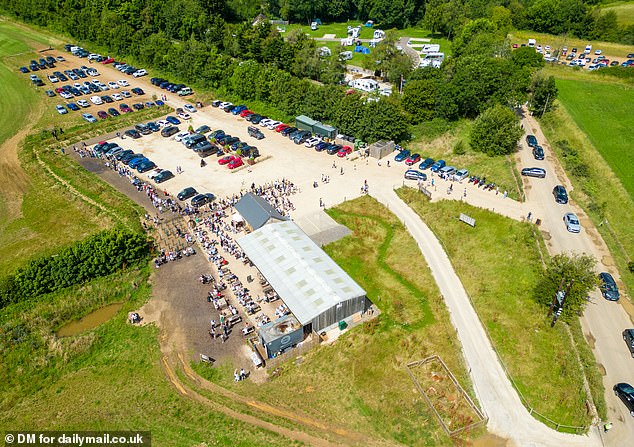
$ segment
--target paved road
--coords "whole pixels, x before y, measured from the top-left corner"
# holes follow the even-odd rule
[[[545,151],[546,159],[542,161],[535,161],[525,141],[521,141],[522,148],[517,156],[522,166],[537,166],[546,168],[548,176],[544,179],[531,179],[525,180],[527,200],[525,205],[532,209],[535,216],[543,221],[542,230],[546,235],[546,245],[551,254],[566,252],[578,252],[594,255],[598,261],[596,271],[609,271],[618,280],[618,273],[605,243],[589,218],[578,205],[573,202],[563,205],[555,203],[552,194],[553,187],[557,184],[564,184],[570,192],[570,184],[537,123],[532,117],[526,116],[522,121],[525,129],[535,135]],[[620,382],[634,383],[634,362],[622,338],[622,330],[633,326],[631,317],[623,306],[630,304],[624,299],[622,304],[604,300],[598,291],[591,293],[591,301],[581,321],[586,338],[595,340],[593,350],[598,363],[606,369],[603,380],[606,391],[606,401],[608,405],[608,418],[615,426],[605,437],[606,446],[634,446],[634,419],[630,416],[625,407],[612,391],[614,384]],[[563,222],[563,214],[570,211],[576,213],[582,225],[581,234],[568,233]]]
[[[535,420],[525,408],[502,367],[460,280],[456,274],[450,261],[436,237],[415,212],[410,209],[396,194],[391,188],[375,188],[370,191],[371,195],[388,207],[404,224],[417,243],[429,266],[443,296],[460,340],[476,394],[481,407],[489,419],[487,428],[495,434],[511,440],[518,446],[550,446],[554,447],[567,446],[601,446],[599,436],[593,429],[589,436],[577,436],[557,432]]]

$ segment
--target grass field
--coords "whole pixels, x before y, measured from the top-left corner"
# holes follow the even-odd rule
[[[558,98],[577,124],[586,134],[591,142],[619,178],[630,195],[634,198],[634,153],[632,149],[631,131],[634,127],[634,87],[616,84],[557,79],[557,86],[559,93]]]
[[[610,3],[600,8],[602,12],[607,12],[611,11],[615,12],[617,16],[617,20],[618,24],[622,26],[626,26],[634,24],[634,2],[628,1],[630,2],[618,2]]]
[[[443,159],[450,165],[468,169],[471,174],[485,177],[498,185],[501,191],[508,190],[510,198],[519,199],[522,195],[522,185],[517,181],[513,173],[512,160],[506,157],[490,157],[485,154],[471,150],[469,143],[469,134],[473,121],[463,120],[456,122],[448,122],[441,119],[436,119],[432,121],[423,123],[413,128],[413,141],[405,146],[412,151],[420,153],[423,158],[430,157],[436,160]],[[466,153],[458,155],[454,153],[454,147],[461,141]]]
[[[209,445],[246,447],[260,445],[287,447],[300,445],[276,434],[243,423],[179,395],[166,378],[161,366],[156,326],[137,327],[127,323],[127,313],[147,300],[150,292],[147,282],[148,270],[140,269],[93,281],[89,284],[4,309],[0,321],[0,423],[5,429],[27,428],[33,430],[151,430],[153,446]],[[57,338],[53,332],[63,323],[109,303],[124,301],[124,307],[114,318],[95,329],[70,338]],[[133,283],[142,285],[136,289]]]
[[[393,215],[373,199],[367,196],[343,204],[328,211],[337,221],[349,227],[353,234],[324,247],[327,253],[366,290],[368,297],[382,310],[379,317],[342,335],[336,343],[317,347],[304,355],[301,364],[290,361],[284,364],[278,377],[260,386],[248,382],[239,384],[233,383],[230,364],[219,375],[202,366],[197,370],[223,386],[292,411],[296,410],[328,423],[362,432],[375,439],[387,438],[411,446],[434,446],[451,445],[432,413],[420,396],[413,392],[414,386],[404,367],[406,363],[436,354],[442,357],[465,389],[473,395],[458,343],[445,306],[426,263],[412,238]]]
[[[586,103],[585,94],[571,95],[568,90],[574,92],[575,81],[566,79],[564,83],[560,80],[556,81],[565,87],[561,104],[556,110],[545,115],[540,121],[542,129],[565,168],[573,185],[572,197],[588,214],[610,249],[621,274],[621,278],[629,291],[634,290],[634,275],[627,273],[627,264],[634,256],[634,232],[632,232],[632,217],[634,213],[634,198],[632,194],[632,174],[618,177],[611,165],[617,163],[617,169],[623,169],[621,165],[632,161],[631,153],[627,151],[621,159],[617,158],[618,153],[631,146],[625,140],[625,147],[621,148],[614,146],[616,139],[621,136],[607,134],[593,122],[587,127],[583,127],[568,110],[569,103],[581,120],[589,121],[593,115],[605,128],[618,129],[622,124],[614,121],[619,118],[631,122],[631,116],[624,112],[615,119],[612,109],[606,100],[600,108],[592,104],[588,105],[588,113],[580,108],[580,103]],[[616,98],[616,92],[624,92],[624,84],[617,82],[603,84],[579,83],[580,87],[588,85],[606,93],[613,101],[622,102],[624,98]],[[614,148],[609,153],[605,146]],[[616,111],[620,110],[620,106],[615,105]],[[631,130],[631,124],[625,131]],[[629,88],[631,98],[632,87]],[[588,91],[586,95],[594,95]]]
[[[582,426],[590,423],[590,417],[586,414],[581,367],[574,356],[569,339],[562,324],[551,329],[546,317],[547,309],[537,304],[532,293],[543,271],[537,247],[542,241],[535,238],[531,226],[461,202],[447,201],[431,203],[415,189],[403,188],[397,192],[429,226],[442,243],[495,347],[520,391],[536,411],[561,424]],[[462,211],[477,220],[476,228],[468,228],[456,218]]]

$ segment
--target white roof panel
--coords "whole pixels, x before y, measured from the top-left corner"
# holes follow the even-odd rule
[[[292,221],[270,223],[236,241],[248,257],[257,267],[300,322],[305,325],[318,315],[341,302],[366,295],[365,291],[346,273]]]

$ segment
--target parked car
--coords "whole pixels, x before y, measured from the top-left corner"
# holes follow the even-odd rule
[[[97,112],[98,117],[101,119],[106,119],[108,118],[108,114],[105,111],[101,110]]]
[[[82,113],[82,118],[87,121],[87,122],[92,123],[96,122],[97,120],[92,114],[88,113],[84,113],[83,115]]]
[[[140,123],[136,125],[135,126],[135,130],[139,132],[140,134],[144,135],[148,135],[152,133],[152,131],[146,124]]]
[[[234,107],[231,112],[234,115],[238,115],[243,111],[247,109],[248,108],[244,105],[239,105],[235,107]]]
[[[224,130],[220,129],[218,129],[211,132],[211,134],[209,136],[210,140],[212,138],[218,139],[224,136],[225,134]]]
[[[553,188],[553,193],[556,203],[565,204],[569,203],[568,202],[568,196],[565,187],[561,185],[558,185]]]
[[[177,194],[177,198],[182,201],[190,198],[197,194],[197,192],[195,188],[191,187],[187,187],[181,191]]]
[[[161,136],[166,137],[170,137],[175,134],[179,132],[179,128],[174,126],[166,126],[168,127],[164,127],[161,131]]]
[[[187,103],[182,107],[188,112],[191,113],[196,113],[197,111],[196,107],[191,104]]]
[[[129,113],[132,112],[132,109],[126,104],[123,103],[119,105],[120,112],[121,111],[125,113]]]
[[[405,149],[403,150],[401,150],[395,157],[395,161],[397,162],[401,162],[407,159],[411,154],[409,150]]]
[[[71,110],[72,111],[76,111],[80,110],[80,107],[76,104],[72,102],[70,102],[66,104],[67,108]]]
[[[167,116],[165,119],[170,123],[174,125],[177,125],[181,123],[182,122],[175,117],[171,116]]]
[[[461,181],[469,176],[469,172],[468,170],[463,168],[457,171],[453,174],[453,177],[455,181]]]
[[[215,199],[215,196],[211,193],[205,193],[203,194],[199,194],[192,198],[191,202],[190,202],[193,207],[199,207],[211,202]]]
[[[634,417],[634,388],[630,384],[626,383],[618,383],[612,388],[616,396],[620,398],[625,405],[630,414],[630,415]]]
[[[407,166],[411,166],[421,161],[421,157],[420,154],[416,153],[412,153],[405,161],[405,163]]]
[[[351,154],[353,150],[352,149],[350,146],[344,146],[338,151],[337,156],[341,158],[346,157],[347,155]]]
[[[160,129],[159,125],[157,123],[153,122],[148,122],[146,125],[151,132],[158,132]]]
[[[605,299],[611,301],[619,301],[620,295],[616,282],[610,273],[606,272],[602,272],[599,274],[600,286],[600,290],[602,294]]]
[[[521,170],[521,175],[526,176],[540,178],[544,178],[546,177],[546,173],[545,169],[541,168],[533,167],[531,168],[525,168]]]
[[[419,169],[422,170],[424,170],[429,168],[434,164],[434,160],[431,158],[427,158],[419,165]]]
[[[191,149],[199,143],[204,142],[208,144],[210,144],[204,135],[193,133],[185,142],[184,140],[185,146],[189,149]]]
[[[430,170],[433,172],[437,172],[444,167],[445,167],[446,163],[444,160],[438,160],[431,166]]]
[[[327,149],[330,145],[330,143],[323,141],[321,141],[314,146],[315,151],[320,152]]]
[[[293,137],[292,141],[296,144],[303,144],[306,140],[312,136],[311,132],[307,131],[302,131]]]
[[[238,157],[235,158],[227,164],[228,168],[231,170],[241,166],[244,164],[242,158]]]
[[[134,72],[133,73],[133,77],[139,77],[147,75],[147,71],[145,69],[141,69]]]
[[[195,130],[196,133],[203,134],[209,133],[211,130],[211,128],[207,125],[202,125]]]
[[[57,105],[56,108],[57,112],[62,115],[68,113],[68,110],[62,105]]]
[[[96,105],[100,105],[103,104],[103,100],[98,96],[92,96],[90,99],[91,102]]]
[[[169,170],[163,170],[157,174],[153,179],[155,183],[159,184],[164,182],[174,177],[174,174]]]
[[[233,155],[226,155],[218,160],[218,164],[221,165],[225,165],[229,163],[236,158],[238,158],[237,156]]]
[[[533,155],[536,160],[544,160],[545,157],[543,148],[541,146],[537,145],[535,146],[534,146],[532,151]]]
[[[180,142],[185,138],[191,135],[189,131],[182,131],[175,135],[174,139],[176,142]]]
[[[137,165],[136,168],[137,172],[141,173],[146,172],[152,169],[156,168],[156,164],[150,160],[146,160]]]
[[[79,105],[81,107],[86,108],[90,106],[90,105],[87,100],[79,99],[81,100],[77,100],[77,105]]]
[[[112,116],[115,117],[120,115],[119,111],[118,111],[114,108],[110,108],[106,111]]]
[[[405,172],[404,177],[405,179],[426,181],[427,179],[427,175],[417,170],[411,169],[409,169]]]
[[[526,141],[529,147],[533,147],[538,145],[538,142],[535,136],[530,134],[526,136]]]
[[[634,358],[634,329],[625,329],[622,334],[623,335],[623,339],[626,343],[632,357]]]
[[[134,139],[137,139],[141,137],[141,134],[135,129],[129,129],[124,132],[125,137],[126,136],[128,136]]]
[[[280,134],[284,136],[288,136],[293,133],[299,130],[295,127],[288,127],[280,131]]]
[[[248,133],[250,136],[259,140],[265,138],[264,134],[257,128],[252,126],[249,126],[248,129]]]
[[[178,117],[184,120],[188,120],[191,119],[191,115],[188,113],[184,112],[180,112],[179,114],[178,112]]]
[[[572,233],[579,233],[581,228],[579,221],[577,217],[574,213],[569,213],[564,214],[563,220],[566,226],[567,231],[571,232]]]

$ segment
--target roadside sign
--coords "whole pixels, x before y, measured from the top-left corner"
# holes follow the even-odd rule
[[[473,227],[475,227],[475,219],[465,214],[461,213],[459,219],[461,221]]]

